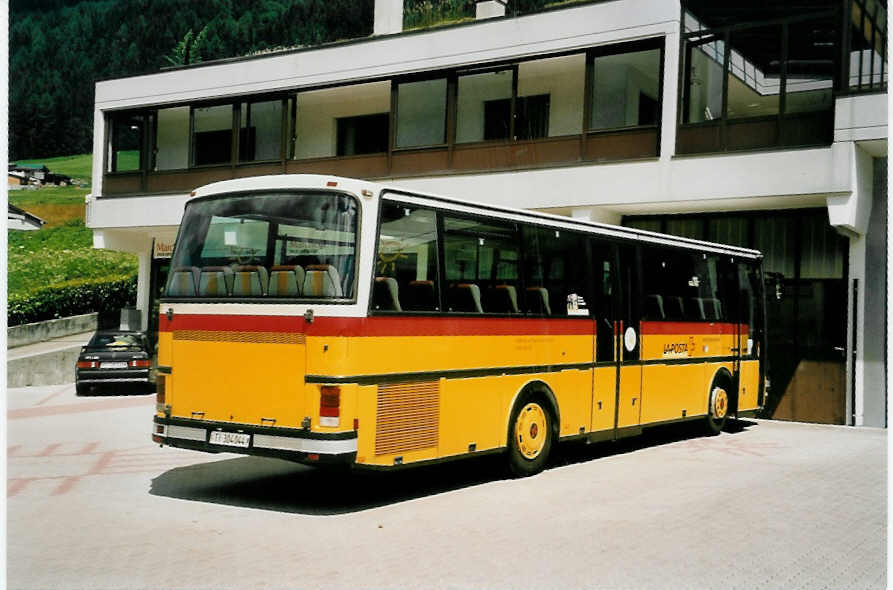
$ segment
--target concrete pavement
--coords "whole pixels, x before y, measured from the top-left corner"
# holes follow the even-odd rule
[[[725,588],[886,588],[886,430],[745,420],[716,438],[696,437],[690,429],[664,429],[635,440],[567,448],[548,471],[530,479],[503,480],[498,457],[388,473],[328,473],[281,461],[229,455],[209,455],[152,445],[149,436],[154,397],[74,398],[73,385],[9,390],[8,511],[8,583],[11,588]]]

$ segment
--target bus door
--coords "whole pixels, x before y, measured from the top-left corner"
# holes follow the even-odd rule
[[[618,332],[617,343],[617,356],[619,379],[617,395],[617,408],[616,429],[640,425],[642,398],[642,375],[641,352],[639,274],[638,247],[630,245],[618,246],[618,270],[617,274],[619,286],[615,294],[617,305]]]
[[[593,394],[591,431],[607,434],[613,439],[616,423],[616,406],[619,374],[618,347],[620,330],[617,315],[618,303],[617,299],[618,283],[616,272],[616,246],[610,242],[594,238],[590,240],[592,255],[593,300],[591,306],[595,337],[594,347],[595,357],[595,367],[593,373]]]

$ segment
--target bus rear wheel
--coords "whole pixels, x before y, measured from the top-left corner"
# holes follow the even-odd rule
[[[540,399],[528,398],[515,405],[515,409],[510,419],[509,466],[512,474],[517,477],[524,477],[536,474],[543,470],[547,462],[553,441],[553,418],[548,408]]]
[[[709,435],[718,435],[724,427],[728,415],[730,404],[729,396],[724,383],[715,383],[711,390],[707,418],[707,427]]]

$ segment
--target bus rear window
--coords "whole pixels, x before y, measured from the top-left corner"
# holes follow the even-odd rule
[[[264,298],[327,300],[349,300],[355,297],[355,280],[357,204],[352,197],[340,194],[303,192],[242,194],[194,201],[187,205],[173,255],[166,291],[166,297],[212,299]]]

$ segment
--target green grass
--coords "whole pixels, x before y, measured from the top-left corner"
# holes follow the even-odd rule
[[[36,190],[9,192],[9,202],[47,221],[42,229],[34,231],[8,231],[8,296],[21,295],[42,287],[51,286],[75,279],[98,279],[132,275],[137,272],[137,258],[132,254],[92,248],[92,231],[84,226],[84,198],[88,191],[74,187],[46,187]]]
[[[92,154],[83,154],[81,155],[56,157],[28,160],[19,160],[15,162],[18,164],[42,164],[48,167],[51,172],[65,175],[90,183],[92,176]]]

